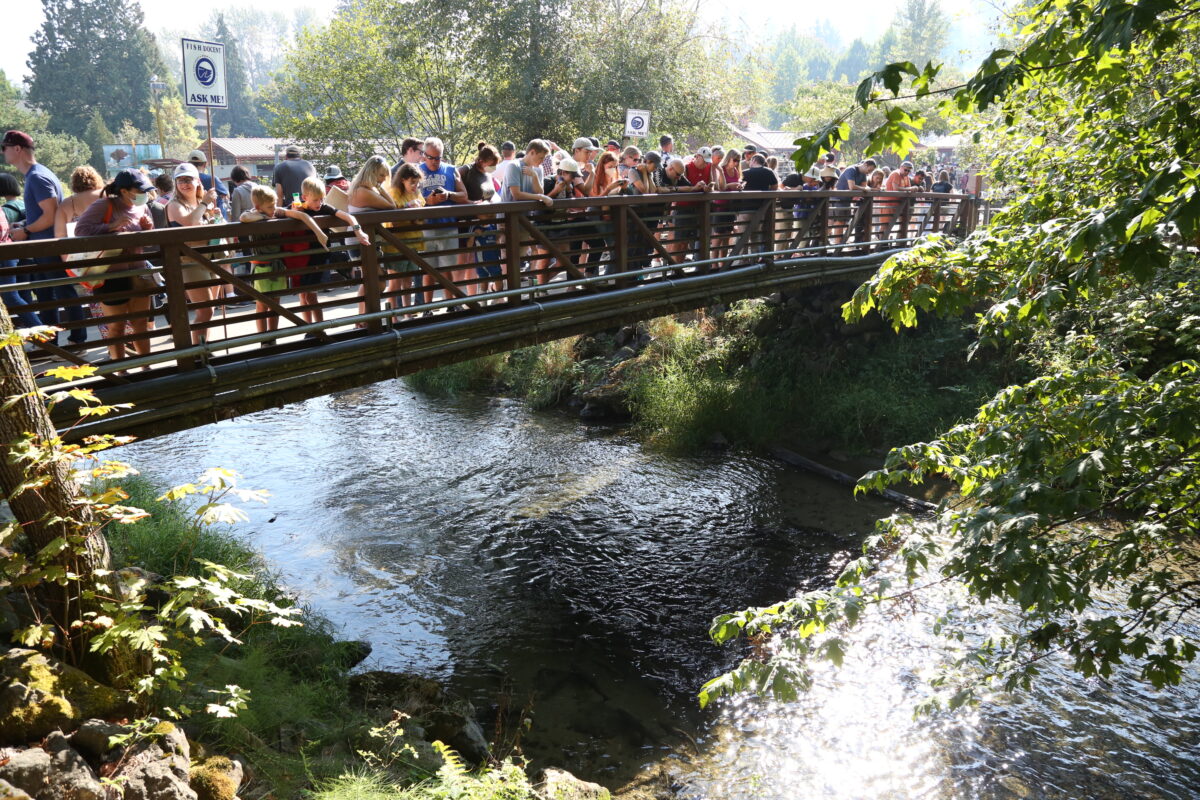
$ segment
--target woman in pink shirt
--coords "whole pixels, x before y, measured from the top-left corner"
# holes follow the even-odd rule
[[[151,296],[157,289],[153,281],[144,275],[127,275],[122,272],[148,267],[139,248],[126,248],[121,253],[132,257],[129,262],[111,265],[103,274],[103,283],[93,288],[93,294],[101,303],[104,314],[109,317],[130,317],[126,320],[109,320],[103,338],[112,340],[124,337],[127,326],[134,338],[131,343],[138,355],[148,355],[151,349],[147,334]],[[103,190],[102,196],[91,204],[75,221],[75,232],[79,237],[149,230],[153,228],[153,221],[146,205],[149,193],[154,190],[153,184],[137,169],[123,169]],[[115,361],[126,357],[124,343],[110,343],[108,347],[110,359]]]

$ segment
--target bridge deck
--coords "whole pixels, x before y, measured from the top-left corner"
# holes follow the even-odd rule
[[[361,247],[329,217],[317,220],[329,232],[334,264],[300,223],[292,221],[207,226],[200,241],[192,228],[0,245],[0,265],[12,259],[42,259],[41,271],[30,277],[31,266],[0,267],[0,277],[17,276],[4,290],[30,290],[42,298],[21,310],[79,309],[61,320],[60,344],[42,343],[32,357],[96,367],[96,375],[70,384],[92,388],[108,403],[135,403],[134,408],[69,428],[71,440],[102,432],[156,435],[468,358],[630,321],[773,291],[782,285],[860,276],[926,232],[966,232],[975,225],[975,200],[964,195],[879,193],[860,199],[850,192],[776,192],[626,197],[556,202],[552,210],[531,202],[367,213],[358,218],[375,247]],[[49,299],[54,288],[79,284],[61,271],[65,256],[75,271],[106,265],[107,295]],[[75,421],[77,410],[64,402],[54,412],[64,427]],[[242,276],[251,248],[260,274]],[[61,341],[71,335],[88,337],[78,344]]]

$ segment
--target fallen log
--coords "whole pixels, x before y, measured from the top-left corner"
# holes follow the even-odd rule
[[[857,480],[847,474],[826,466],[785,448],[777,446],[771,448],[771,452],[774,457],[792,466],[807,470],[842,484],[853,487],[857,485]],[[890,489],[870,492],[911,510],[923,512],[931,512],[937,509],[937,505]]]

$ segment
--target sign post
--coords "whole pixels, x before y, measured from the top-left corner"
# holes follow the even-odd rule
[[[650,112],[646,110],[628,109],[626,113],[625,128],[624,137],[645,137],[649,129],[650,117]]]
[[[224,57],[224,44],[184,38],[182,41],[185,106],[205,108],[206,114],[209,166],[215,176],[215,163],[213,151],[211,116],[211,108],[228,108],[228,103]]]

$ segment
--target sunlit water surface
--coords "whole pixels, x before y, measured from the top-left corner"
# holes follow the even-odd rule
[[[792,705],[747,699],[701,715],[693,698],[700,683],[731,665],[739,653],[711,645],[704,634],[713,615],[827,584],[888,506],[759,458],[727,453],[685,458],[651,452],[618,431],[587,427],[564,415],[533,413],[518,402],[475,397],[450,400],[416,395],[399,380],[132,445],[121,454],[161,484],[191,481],[204,466],[223,466],[243,472],[246,486],[270,490],[270,505],[250,508],[244,531],[296,593],[337,623],[345,636],[372,642],[371,668],[419,672],[445,681],[490,716],[500,708],[532,707],[533,724],[521,745],[535,763],[555,763],[613,787],[641,785],[649,795],[718,800],[737,798],[1192,798],[1200,796],[1200,716],[1194,690],[1155,691],[1124,681],[1084,683],[1053,665],[1041,690],[943,719],[912,720],[912,707],[923,694],[923,676],[945,647],[926,633],[926,617],[874,620],[855,635],[847,669],[820,677],[816,690]]]

